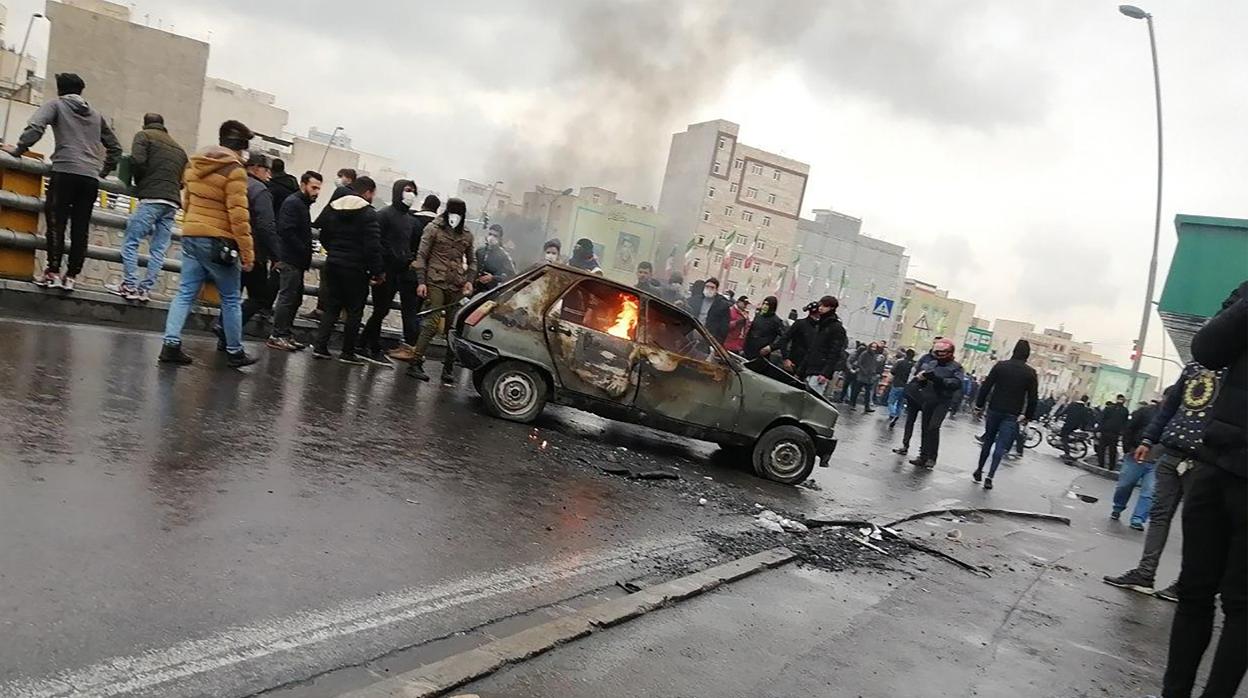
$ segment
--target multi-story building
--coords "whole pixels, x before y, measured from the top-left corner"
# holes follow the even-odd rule
[[[841,305],[840,315],[851,340],[866,342],[890,340],[894,327],[893,319],[874,314],[878,299],[890,300],[897,310],[909,261],[904,247],[861,234],[862,220],[827,209],[815,209],[815,220],[798,219],[798,248],[800,258],[779,296],[782,308],[799,307],[824,295],[837,295]]]
[[[189,147],[203,148],[217,143],[220,124],[229,119],[239,120],[256,133],[272,137],[280,137],[286,127],[289,112],[276,106],[276,95],[253,89],[222,79],[208,77],[205,82],[202,100],[197,144],[185,144]]]
[[[1038,332],[1032,323],[997,318],[993,325],[992,349],[989,356],[993,361],[1009,358],[1018,339],[1026,339],[1032,347],[1029,363],[1037,370],[1040,396],[1052,396],[1063,401],[1077,399],[1082,395],[1091,393],[1098,380],[1098,375],[1105,361],[1089,344],[1073,340],[1072,334],[1061,329],[1046,329]]]
[[[661,268],[670,256],[678,258],[687,278],[719,277],[722,289],[755,296],[769,295],[780,289],[797,255],[798,222],[809,172],[807,164],[739,142],[739,125],[723,120],[690,125],[685,132],[673,135],[659,203],[661,226],[655,261]]]
[[[948,291],[918,280],[907,278],[904,283],[900,301],[895,307],[890,345],[899,348],[913,347],[920,353],[926,351],[937,337],[950,338],[960,349],[975,318],[975,304],[950,297]]]
[[[142,128],[142,116],[150,111],[162,114],[171,136],[189,147],[197,143],[205,84],[209,46],[204,42],[131,22],[129,7],[101,0],[47,0],[45,11],[50,23],[47,75],[70,71],[79,74],[87,84],[85,98],[108,120],[124,147],[128,147],[134,134]]]

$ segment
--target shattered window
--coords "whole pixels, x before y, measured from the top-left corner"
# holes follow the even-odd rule
[[[656,303],[649,303],[646,321],[646,343],[657,348],[691,358],[706,361],[713,355],[710,342],[691,317]]]
[[[636,331],[640,313],[640,304],[638,296],[605,283],[594,281],[583,281],[564,295],[560,316],[564,321],[618,337],[631,340],[636,338]]]

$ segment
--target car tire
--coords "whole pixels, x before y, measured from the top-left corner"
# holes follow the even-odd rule
[[[789,425],[782,425],[770,429],[759,438],[754,447],[752,461],[756,475],[780,483],[794,485],[801,483],[809,477],[818,460],[818,456],[813,438],[801,428]]]
[[[472,372],[471,377],[473,386],[478,395],[484,397],[485,395],[483,384],[486,374],[489,370],[477,370]]]
[[[486,371],[481,381],[481,394],[487,409],[492,415],[506,420],[524,423],[532,422],[541,413],[548,399],[548,390],[546,380],[537,369],[525,363],[514,361],[505,361],[494,365]]]

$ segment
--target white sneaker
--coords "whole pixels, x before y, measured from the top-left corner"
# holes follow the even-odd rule
[[[51,287],[57,282],[58,274],[48,269],[44,269],[33,277],[33,283],[42,287]]]
[[[151,301],[149,290],[140,288],[133,297],[127,296],[127,300],[136,300],[143,303],[146,303]]]
[[[53,273],[49,279],[47,286],[49,288],[63,288],[64,277],[61,275]]]
[[[64,289],[67,292],[71,292],[74,290],[75,282],[75,277],[67,275],[60,279],[59,287]]]

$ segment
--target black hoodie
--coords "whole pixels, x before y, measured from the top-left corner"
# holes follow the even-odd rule
[[[1025,340],[1019,340],[1014,347],[1011,359],[998,362],[990,371],[980,388],[976,402],[976,407],[982,409],[987,401],[989,411],[1002,412],[1011,415],[1025,415],[1028,420],[1035,419],[1038,399],[1038,378],[1035,370],[1026,363],[1030,355],[1030,344]]]
[[[411,180],[399,179],[394,183],[392,193],[392,204],[378,211],[382,246],[382,256],[387,270],[392,273],[396,273],[407,268],[414,257],[412,238],[417,222],[410,209],[402,200],[403,189],[410,184],[415,189],[415,184]]]

